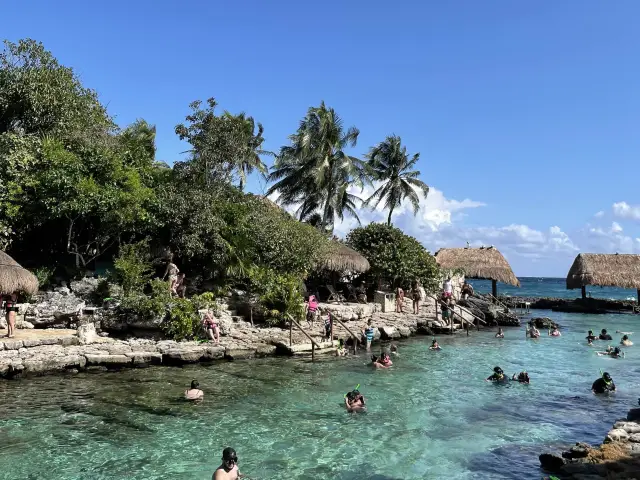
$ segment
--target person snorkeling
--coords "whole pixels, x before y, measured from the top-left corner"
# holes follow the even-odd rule
[[[602,329],[600,334],[599,337],[600,340],[606,340],[611,341],[612,339],[611,335],[607,333],[607,331],[606,329]]]
[[[593,339],[592,339],[588,337],[587,338],[587,343],[588,341],[587,345],[590,346],[595,346],[593,342]]]
[[[506,375],[505,376],[503,371],[499,366],[495,366],[493,370],[494,372],[492,375],[487,378],[486,377],[486,381],[496,383],[505,383],[509,381],[509,379]]]
[[[624,346],[632,346],[633,344],[634,343],[630,341],[628,336],[626,333],[622,338],[620,342],[621,345]]]
[[[624,358],[625,355],[619,347],[615,347],[609,354],[611,357],[616,358]]]
[[[504,338],[504,333],[502,328],[499,328],[497,334],[496,332],[495,338]]]
[[[428,348],[431,350],[441,350],[441,348],[438,343],[436,339],[434,338],[430,347]]]
[[[530,383],[530,379],[528,373],[525,371],[523,371],[518,374],[514,374],[512,377],[512,380],[517,381],[520,383],[528,384]]]
[[[597,337],[594,335],[592,330],[589,330],[586,338],[589,342],[590,339],[593,343],[594,340],[597,340]]]
[[[592,388],[593,393],[600,394],[612,392],[616,390],[616,387],[609,373],[608,372],[604,372],[601,377],[594,381]]]
[[[347,411],[351,412],[355,412],[362,411],[366,410],[365,398],[359,391],[357,388],[349,392],[345,396],[345,404]]]

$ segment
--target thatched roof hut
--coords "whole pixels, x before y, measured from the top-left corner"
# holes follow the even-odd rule
[[[340,242],[334,241],[333,246],[325,258],[319,263],[319,268],[337,272],[364,273],[370,269],[370,265],[368,261],[364,256]]]
[[[444,248],[439,250],[435,255],[436,260],[441,268],[453,270],[460,269],[464,271],[466,277],[472,278],[492,280],[492,287],[493,295],[497,296],[497,287],[496,283],[499,282],[519,287],[520,283],[503,255],[495,247],[472,248]]]
[[[586,298],[586,285],[611,286],[638,290],[638,299],[640,303],[640,255],[634,254],[585,254],[581,253],[576,258],[568,273],[566,281],[567,289],[582,288],[582,298]]]
[[[29,294],[37,293],[38,288],[38,280],[32,273],[22,267],[11,257],[2,251],[0,251],[0,294],[9,294],[17,292],[23,292]]]

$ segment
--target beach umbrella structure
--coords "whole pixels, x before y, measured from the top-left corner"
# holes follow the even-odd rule
[[[468,247],[464,248],[441,248],[435,255],[435,259],[442,269],[454,270],[459,269],[463,271],[466,277],[471,278],[492,280],[492,295],[497,298],[497,282],[501,282],[507,284],[519,287],[520,283],[504,256],[494,247],[485,247],[475,248]]]
[[[37,292],[38,288],[38,280],[33,274],[19,265],[14,259],[4,252],[0,250],[0,294],[10,294],[19,292],[23,292],[27,294],[33,294]]]
[[[579,253],[575,259],[567,275],[566,284],[567,289],[574,289],[581,288],[582,299],[586,298],[586,285],[618,287],[637,290],[638,301],[640,305],[640,254],[597,254]]]
[[[369,261],[361,254],[340,242],[334,240],[332,247],[325,257],[319,263],[317,268],[339,273],[364,273],[370,269]]]

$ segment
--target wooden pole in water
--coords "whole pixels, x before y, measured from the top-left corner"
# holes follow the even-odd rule
[[[315,361],[315,343],[312,343],[312,362]]]
[[[581,288],[582,301],[586,299],[586,286],[583,285]],[[640,296],[640,294],[640,289],[639,291],[638,291]],[[640,297],[639,295],[639,299]]]
[[[496,280],[492,280],[492,294],[494,298],[493,300],[494,304],[497,300],[497,282]]]

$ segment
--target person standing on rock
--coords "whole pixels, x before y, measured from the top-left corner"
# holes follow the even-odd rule
[[[451,280],[451,277],[447,277],[443,284],[443,297],[446,298],[452,297],[453,293],[453,288]]]
[[[372,342],[374,338],[374,335],[375,331],[372,325],[372,321],[373,320],[369,319],[367,324],[367,328],[362,332],[364,333],[366,340],[366,350],[370,352]]]
[[[413,312],[415,315],[419,315],[420,301],[422,298],[421,291],[421,287],[419,281],[415,281],[412,287]]]
[[[15,293],[13,293],[5,297],[5,301],[4,306],[6,313],[7,331],[8,329],[7,338],[13,338],[15,335],[15,329],[16,317],[18,309],[17,304],[16,306],[17,297]]]
[[[168,278],[170,285],[170,292],[172,295],[175,291],[178,280],[178,275],[180,272],[176,264],[173,263],[173,255],[169,255],[165,272],[162,278],[164,280]]]
[[[221,465],[215,470],[211,480],[236,480],[242,477],[238,468],[238,459],[235,449],[228,447],[223,450]]]
[[[190,389],[186,390],[184,394],[184,398],[191,401],[200,400],[204,398],[204,393],[199,387],[199,383],[197,380],[193,380],[191,383]]]
[[[400,287],[399,286],[396,290],[396,313],[403,313],[404,294],[404,290]]]

